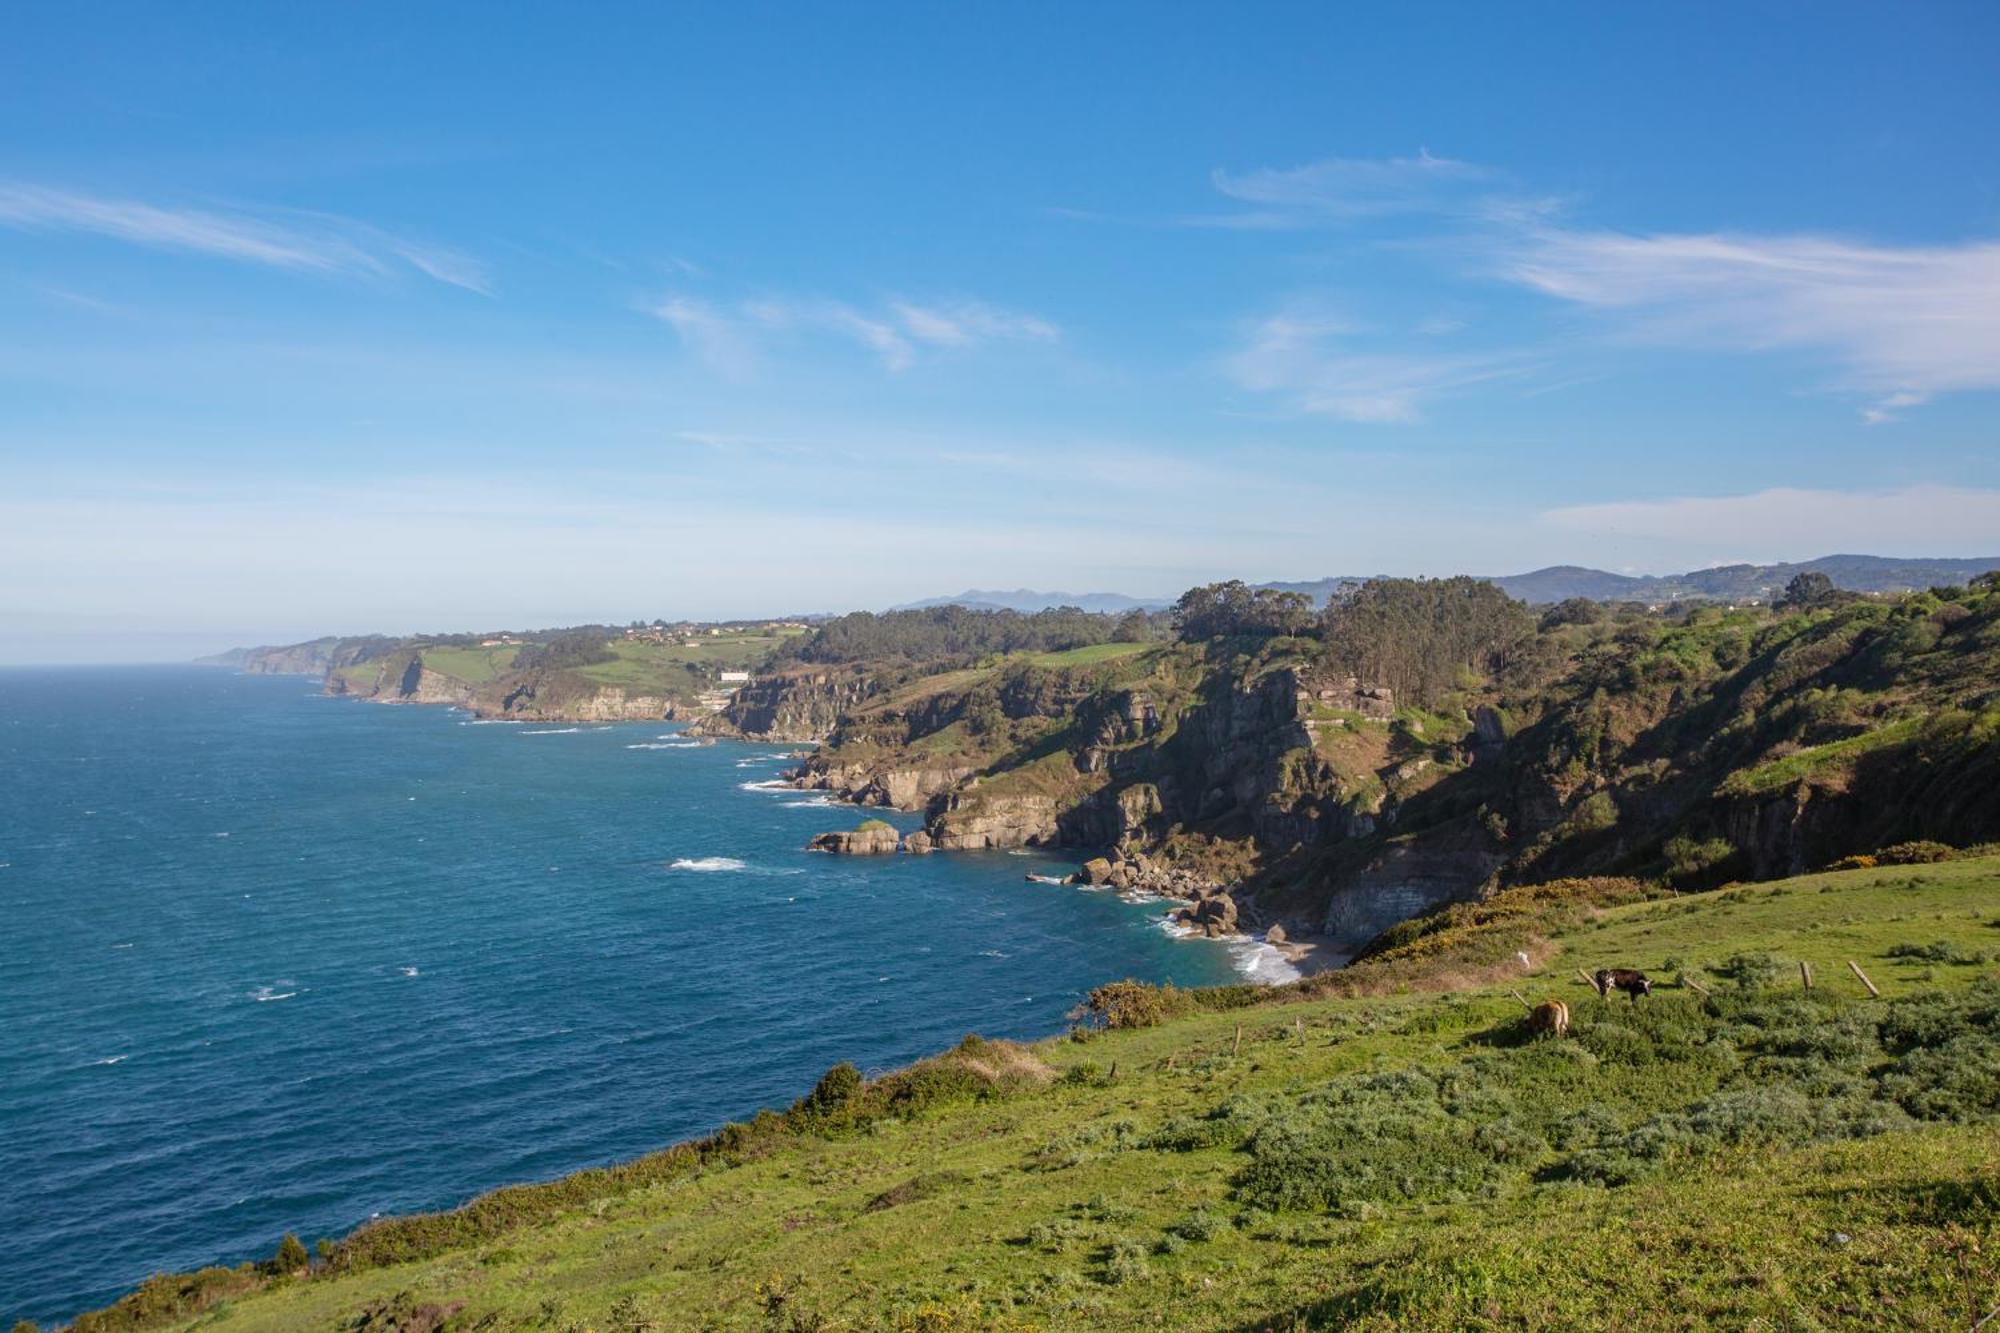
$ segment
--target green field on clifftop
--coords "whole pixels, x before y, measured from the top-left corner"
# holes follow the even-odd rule
[[[1020,1047],[976,1040],[905,1075],[863,1089],[831,1075],[808,1103],[683,1150],[455,1213],[361,1232],[322,1274],[267,1280],[220,1272],[213,1289],[265,1282],[197,1320],[211,1328],[866,1329],[1968,1327],[2000,1301],[2000,860],[1856,870],[1673,898],[1635,886],[1537,891],[1501,924],[1456,924],[1315,989],[1141,994],[1122,1011],[1186,1016]],[[1640,1002],[1598,998],[1574,973],[1606,964],[1645,967],[1662,987]],[[1575,1025],[1568,1040],[1530,1037],[1513,992],[1566,999]],[[1874,1000],[1845,965],[1858,961],[1883,993]],[[1509,960],[1517,942],[1537,959],[1531,975]]]

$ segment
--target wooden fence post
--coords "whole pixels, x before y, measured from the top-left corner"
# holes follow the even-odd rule
[[[1588,986],[1598,993],[1602,999],[1604,992],[1598,988],[1595,979],[1579,967],[1577,970],[1577,974],[1584,982]]]
[[[1235,1029],[1235,1036],[1232,1051],[1232,1058],[1239,1056],[1243,1037],[1243,1023],[1237,1022]]]
[[[1680,985],[1694,990],[1705,998],[1709,997],[1710,993],[1705,987],[1684,973],[1680,977]]]
[[[1810,991],[1813,987],[1813,979],[1809,963],[1803,959],[1798,963],[1804,990]]]
[[[1302,1048],[1305,1046],[1305,1036],[1302,1015],[1295,1017],[1295,1032],[1299,1043]]]
[[[1510,989],[1510,995],[1532,1012],[1535,1007],[1521,995],[1519,991]]]
[[[1848,965],[1855,975],[1866,988],[1872,997],[1879,998],[1880,994],[1878,989],[1867,976],[1856,962],[1849,960]]]

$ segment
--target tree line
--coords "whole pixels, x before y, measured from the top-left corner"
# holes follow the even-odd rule
[[[1321,658],[1333,669],[1394,690],[1398,697],[1424,704],[1453,689],[1462,673],[1491,674],[1537,627],[1528,608],[1488,581],[1465,576],[1438,579],[1379,579],[1340,588],[1321,610],[1305,594],[1249,586],[1237,580],[1191,588],[1176,603],[1171,614],[1176,636],[1186,643],[1220,638],[1290,636],[1317,639]]]
[[[1162,620],[1141,610],[1112,615],[1063,606],[1027,614],[1009,609],[987,610],[948,605],[883,613],[855,612],[826,621],[811,633],[781,649],[779,660],[819,664],[835,664],[868,660],[901,659],[915,662],[968,661],[999,653],[1060,651],[1115,642],[1146,642],[1164,636]]]

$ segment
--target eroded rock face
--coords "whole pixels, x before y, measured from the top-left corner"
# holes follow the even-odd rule
[[[914,811],[925,809],[932,798],[955,788],[972,776],[971,768],[897,768],[879,771],[863,765],[836,765],[816,764],[809,759],[796,775],[795,784],[803,789],[824,791],[845,802]]]
[[[1384,847],[1364,868],[1348,877],[1331,898],[1322,930],[1341,944],[1360,946],[1394,924],[1452,901],[1477,898],[1503,864],[1503,858],[1477,837],[1470,835],[1415,844],[1392,843]]]
[[[535,680],[519,682],[496,697],[491,694],[473,699],[474,713],[483,718],[502,718],[516,720],[600,722],[677,720],[681,715],[679,705],[672,699],[657,695],[631,694],[621,687],[604,686],[580,695],[567,690],[548,690]]]
[[[846,831],[834,831],[816,835],[807,843],[807,850],[849,855],[888,855],[898,852],[901,839],[896,829],[886,824],[873,824]]]
[[[721,712],[697,721],[691,729],[701,734],[741,736],[770,741],[819,742],[831,735],[843,715],[869,697],[877,686],[866,674],[854,667],[804,667],[774,674],[738,690]]]
[[[1002,848],[1056,844],[1060,838],[1058,803],[1054,797],[1036,794],[1021,794],[989,797],[975,793],[976,799],[968,800],[968,793],[955,793],[946,798],[944,809],[931,820],[928,831],[939,850]]]

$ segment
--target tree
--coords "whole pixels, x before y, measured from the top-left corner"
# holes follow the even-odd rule
[[[1552,606],[1543,612],[1539,626],[1545,630],[1571,624],[1595,624],[1603,618],[1603,609],[1597,602],[1585,597],[1570,597]]]
[[[1183,641],[1191,642],[1236,635],[1296,635],[1310,630],[1313,622],[1313,601],[1303,593],[1266,588],[1252,588],[1237,579],[1190,589],[1176,602],[1171,614],[1177,636]]]
[[[1462,672],[1489,674],[1499,669],[1534,632],[1535,619],[1525,606],[1488,581],[1458,575],[1447,579],[1377,579],[1362,586],[1345,598],[1330,602],[1320,621],[1328,664],[1366,683],[1389,686],[1399,699],[1427,706],[1456,687]]]
[[[1787,585],[1784,593],[1775,605],[1782,609],[1807,609],[1829,605],[1839,599],[1839,591],[1828,575],[1817,571],[1807,571],[1794,576]]]

